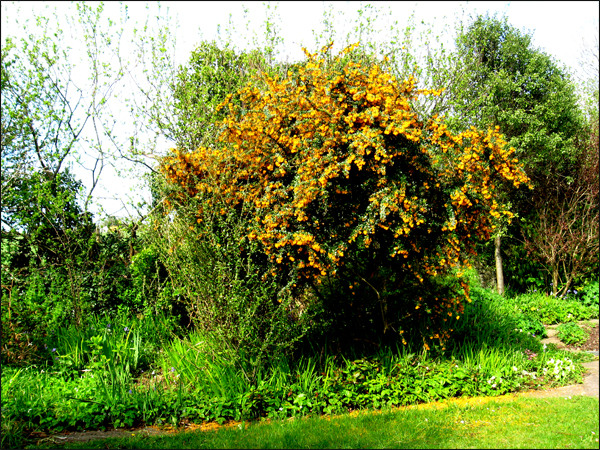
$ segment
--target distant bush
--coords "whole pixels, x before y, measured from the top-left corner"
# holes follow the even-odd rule
[[[570,322],[587,319],[598,318],[599,312],[597,307],[587,306],[572,298],[559,298],[552,296],[548,296],[542,293],[527,293],[510,298],[506,297],[506,302],[512,305],[515,312],[522,313],[528,317],[538,319],[545,325]]]

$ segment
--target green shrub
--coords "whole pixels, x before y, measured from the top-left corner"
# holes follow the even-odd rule
[[[167,271],[162,262],[156,246],[149,244],[144,247],[136,254],[132,257],[129,269],[131,274],[132,286],[121,295],[133,311],[138,312],[144,311],[156,313],[160,311],[172,311],[174,300],[176,296],[172,288]]]
[[[308,317],[299,298],[291,294],[292,283],[283,277],[270,276],[270,266],[262,253],[258,252],[258,243],[250,241],[245,235],[247,221],[239,214],[223,205],[228,214],[221,215],[218,211],[207,211],[202,215],[198,215],[198,205],[203,200],[199,197],[187,201],[186,205],[180,205],[174,217],[166,216],[157,218],[155,244],[169,275],[173,288],[194,326],[206,339],[205,351],[214,354],[226,354],[229,360],[242,366],[249,364],[253,367],[248,376],[254,379],[258,369],[270,359],[290,351],[307,329]],[[197,223],[193,228],[189,223]]]
[[[475,345],[499,348],[510,348],[517,349],[523,346],[531,348],[538,346],[539,342],[526,332],[520,332],[524,325],[533,333],[536,329],[539,333],[539,325],[532,321],[526,324],[522,321],[529,319],[518,311],[512,303],[507,302],[506,298],[490,290],[473,286],[470,295],[472,301],[466,305],[463,313],[460,319],[453,318],[451,322],[453,331],[452,340],[448,343],[448,347],[451,352],[460,351],[463,345]]]
[[[545,327],[539,319],[535,318],[527,317],[526,315],[522,315],[522,316],[518,318],[517,324],[517,328],[524,333],[528,333],[534,336],[534,337],[543,338],[547,337],[547,333]]]
[[[589,284],[579,292],[579,300],[583,305],[597,309],[599,308],[599,302],[600,292],[599,294],[600,286],[598,281]]]
[[[44,341],[42,354],[49,364],[62,371],[90,369],[101,369],[113,365],[127,367],[132,374],[149,369],[151,364],[155,362],[159,353],[179,331],[174,317],[161,314],[136,317],[124,314],[106,315],[91,315],[83,326],[78,327],[70,325],[53,329]]]
[[[454,397],[483,395],[496,396],[542,385],[553,386],[577,382],[581,379],[582,368],[565,353],[551,349],[545,351],[539,346],[522,352],[476,345],[464,345],[458,358],[437,359],[429,355],[384,349],[368,358],[348,359],[322,355],[293,361],[282,357],[262,369],[254,381],[250,381],[242,368],[229,364],[221,364],[226,358],[210,362],[211,356],[197,353],[196,341],[188,341],[181,346],[180,361],[172,366],[145,372],[137,380],[120,365],[116,364],[81,374],[66,372],[50,373],[47,367],[33,367],[19,370],[9,367],[2,371],[2,423],[10,423],[28,430],[49,431],[74,430],[170,423],[237,420],[267,417],[274,419],[314,414],[334,414],[362,408],[379,408],[443,400]],[[196,365],[195,370],[186,371],[185,364]],[[165,362],[171,364],[173,356],[165,355]]]
[[[564,343],[568,345],[577,345],[582,344],[587,341],[589,335],[580,327],[574,323],[565,323],[558,326],[558,339]]]

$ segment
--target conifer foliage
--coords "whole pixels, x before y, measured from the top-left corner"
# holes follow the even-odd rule
[[[410,106],[419,95],[440,95],[439,91],[418,90],[414,77],[401,82],[385,71],[386,60],[378,64],[362,64],[355,44],[332,58],[331,45],[314,54],[305,51],[307,60],[284,77],[263,76],[263,90],[250,83],[241,92],[242,105],[227,100],[219,106],[228,109],[217,143],[189,152],[175,150],[162,162],[162,170],[171,183],[183,188],[186,196],[203,198],[202,208],[252,209],[252,216],[247,225],[247,239],[259,241],[271,265],[266,275],[292,276],[297,290],[334,279],[349,293],[348,304],[360,302],[350,295],[360,286],[366,287],[378,309],[379,332],[401,331],[407,320],[423,325],[425,348],[436,338],[442,342],[450,330],[444,331],[444,322],[461,314],[463,301],[468,298],[467,284],[460,280],[460,268],[468,265],[466,255],[474,252],[476,242],[489,238],[501,216],[513,216],[495,195],[502,182],[518,186],[529,181],[497,128],[484,131],[473,128],[453,135],[440,117],[421,118]],[[453,273],[456,287],[443,292],[431,288],[431,279]]]

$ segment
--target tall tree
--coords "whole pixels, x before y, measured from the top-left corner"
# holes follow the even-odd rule
[[[104,24],[102,3],[95,9],[80,2],[75,16],[60,20],[56,11],[53,18],[42,15],[34,16],[35,24],[23,23],[29,34],[19,39],[8,35],[2,49],[2,192],[9,190],[24,171],[42,171],[52,179],[67,167],[77,162],[86,165],[92,177],[83,200],[84,211],[88,211],[92,197],[108,158],[104,134],[112,131],[108,101],[114,95],[116,86],[124,76],[120,66],[120,48],[118,42],[123,29],[112,31],[118,25],[111,20]],[[83,40],[87,58],[77,64],[73,59],[70,48],[62,43],[71,39],[66,36],[69,32],[78,34]],[[75,76],[76,68],[85,70],[78,73],[87,73],[88,80]],[[60,27],[60,22],[67,26],[67,32]],[[3,210],[3,218],[10,213]]]
[[[473,125],[478,127],[499,126],[510,146],[516,148],[516,154],[536,187],[531,195],[516,194],[507,189],[503,194],[513,203],[518,215],[525,216],[535,203],[531,201],[559,179],[573,177],[579,152],[576,145],[577,137],[583,128],[583,117],[579,108],[575,85],[566,70],[544,52],[533,46],[531,34],[517,29],[509,24],[506,17],[480,15],[473,18],[468,26],[457,37],[456,43],[458,55],[468,61],[470,70],[469,82],[461,89],[453,92],[448,106],[451,126],[460,128]],[[497,283],[499,292],[503,293],[503,283],[501,251],[501,232],[495,235],[495,250],[497,265]]]

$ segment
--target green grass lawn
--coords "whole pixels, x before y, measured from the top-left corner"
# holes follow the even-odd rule
[[[502,397],[461,400],[383,411],[364,411],[332,417],[314,417],[238,424],[213,431],[188,431],[158,436],[137,436],[119,439],[108,439],[60,446],[48,444],[31,448],[252,448],[598,448],[599,402],[597,398],[579,396],[571,398],[531,398],[503,396]]]

